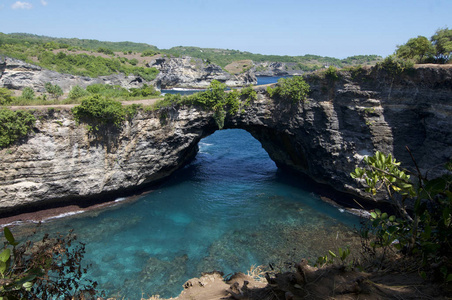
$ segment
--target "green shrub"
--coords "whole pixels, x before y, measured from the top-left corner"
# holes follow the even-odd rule
[[[35,123],[36,119],[32,114],[26,111],[19,110],[15,111],[5,108],[0,108],[0,148],[9,146],[11,144],[21,137],[26,136],[33,127]]]
[[[28,242],[21,244],[17,242],[8,227],[4,227],[5,246],[0,254],[0,273],[2,277],[0,281],[0,299],[89,299],[95,299],[97,283],[85,278],[87,270],[80,265],[85,252],[85,245],[81,243],[75,244],[76,236],[70,233],[66,236],[61,235],[51,239],[47,234],[39,242]]]
[[[171,107],[177,105],[181,105],[198,106],[214,112],[214,119],[219,128],[222,129],[224,125],[224,121],[227,114],[233,115],[237,113],[240,106],[240,92],[237,90],[233,90],[227,93],[225,90],[226,89],[226,85],[216,80],[213,80],[210,85],[205,91],[182,97],[179,95],[166,94],[164,99],[157,102],[153,107],[155,109],[162,109],[166,107]]]
[[[130,94],[128,90],[118,85],[112,86],[113,85],[103,84],[93,84],[88,86],[87,85],[86,91],[94,95],[99,95],[108,98],[127,98],[131,95]]]
[[[329,66],[324,72],[325,78],[331,81],[335,81],[339,79],[339,75],[337,71],[337,68],[333,66]]]
[[[289,78],[283,78],[279,79],[277,84],[275,88],[268,87],[267,91],[271,97],[277,96],[285,100],[289,100],[295,103],[304,100],[306,100],[310,90],[309,86],[304,80],[301,76],[296,76]]]
[[[160,92],[156,90],[155,89],[153,86],[150,86],[146,84],[143,84],[143,86],[139,88],[131,88],[130,91],[130,95],[133,97],[141,97],[156,96],[160,95]]]
[[[121,102],[114,100],[104,98],[98,95],[95,95],[83,100],[81,104],[73,108],[72,111],[74,115],[77,122],[82,122],[91,123],[93,126],[90,128],[94,130],[99,130],[99,125],[113,125],[119,127],[125,119],[127,113],[123,106]]]
[[[72,88],[69,93],[68,97],[71,99],[79,99],[88,95],[90,93],[81,87],[77,85],[73,87]]]
[[[35,93],[33,89],[29,87],[25,87],[22,92],[22,98],[26,99],[27,100],[34,100],[35,98]]]
[[[136,58],[132,58],[134,59],[129,60],[129,63],[134,66],[136,66],[138,64],[138,60]]]
[[[0,88],[0,105],[7,105],[11,103],[13,101],[14,97],[11,91],[6,88]]]
[[[383,70],[390,74],[392,77],[397,76],[412,70],[414,69],[414,63],[411,61],[404,60],[396,57],[393,55],[389,55],[391,56],[386,57],[383,61],[376,64],[377,71],[378,70]]]
[[[246,87],[241,89],[240,93],[240,97],[245,100],[245,104],[250,104],[248,103],[257,99],[257,92],[254,90],[252,85],[250,85]]]
[[[63,95],[63,91],[60,86],[56,85],[57,84],[53,85],[49,82],[48,81],[45,85],[46,92],[50,94],[53,98],[57,99],[61,96]]]
[[[366,166],[362,168],[356,168],[351,177],[362,179],[365,183],[367,191],[375,195],[379,189],[385,190],[396,209],[396,215],[389,215],[376,209],[371,214],[371,223],[369,227],[364,229],[362,233],[363,237],[371,240],[370,245],[372,249],[381,248],[386,252],[389,247],[394,246],[401,254],[405,254],[418,259],[423,269],[420,273],[423,277],[427,276],[426,272],[431,272],[433,276],[439,276],[444,282],[452,282],[452,161],[446,165],[448,173],[436,179],[428,180],[420,173],[416,174],[417,185],[413,184],[407,171],[400,168],[400,163],[393,159],[391,155],[385,155],[377,150],[375,155],[364,159]],[[414,203],[413,211],[409,213],[405,203]]]
[[[141,55],[141,57],[152,56],[159,54],[161,52],[149,50],[148,51],[144,51]]]
[[[97,50],[97,52],[102,53],[109,55],[114,55],[114,52],[111,50],[106,48],[100,47]]]

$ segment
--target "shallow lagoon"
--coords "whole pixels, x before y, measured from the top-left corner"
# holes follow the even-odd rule
[[[67,218],[49,221],[42,226],[42,230],[65,232],[74,227],[79,240],[86,243],[85,263],[91,264],[89,276],[100,283],[99,289],[105,289],[108,294],[133,299],[154,294],[169,297],[179,294],[185,281],[208,271],[219,270],[227,274],[240,271],[245,272],[253,265],[271,265],[277,268],[284,268],[304,257],[314,261],[317,257],[352,241],[354,227],[359,221],[357,217],[344,213],[324,202],[299,177],[279,171],[258,142],[244,130],[222,130],[202,140],[199,153],[193,162],[177,172],[159,188],[135,200],[120,202],[115,206]]]

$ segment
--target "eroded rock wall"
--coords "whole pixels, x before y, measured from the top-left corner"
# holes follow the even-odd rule
[[[88,85],[97,84],[103,84],[118,85],[127,88],[139,88],[145,83],[150,85],[154,84],[152,82],[143,80],[141,77],[133,75],[126,76],[123,74],[119,74],[106,76],[102,76],[95,78],[60,73],[42,68],[38,66],[26,63],[16,59],[6,57],[0,65],[0,87],[5,87],[12,90],[22,90],[26,87],[31,87],[34,91],[42,93],[45,92],[45,83],[49,82],[60,86],[64,93],[68,93],[72,88],[77,85],[85,89]]]
[[[149,67],[154,67],[160,70],[160,72],[156,79],[157,86],[163,89],[180,88],[198,88],[202,89],[208,87],[213,79],[226,84],[228,87],[239,87],[257,83],[257,80],[253,72],[249,71],[238,75],[233,75],[223,70],[220,66],[213,64],[204,62],[203,60],[190,57],[182,57],[180,58],[160,58],[149,63]]]

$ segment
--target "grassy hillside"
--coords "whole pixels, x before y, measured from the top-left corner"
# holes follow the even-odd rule
[[[153,46],[128,42],[115,43],[109,42],[102,42],[94,40],[61,39],[25,34],[6,34],[0,33],[0,55],[3,55],[19,59],[58,72],[84,76],[96,77],[118,73],[131,74],[139,75],[146,80],[153,80],[159,72],[157,69],[145,67],[143,61],[139,59],[142,55],[152,56],[159,53],[157,48]],[[136,59],[138,49],[142,51]],[[115,52],[115,50],[120,50],[120,52]]]
[[[382,59],[380,56],[374,55],[361,55],[349,57],[345,59],[340,59],[329,57],[324,57],[316,55],[292,56],[265,55],[259,54],[255,54],[248,52],[244,52],[237,50],[206,48],[177,46],[167,50],[161,50],[167,53],[176,56],[180,56],[185,55],[210,61],[215,63],[223,67],[235,61],[244,60],[251,60],[258,63],[267,61],[272,62],[279,62],[295,64],[295,65],[300,64],[302,71],[304,66],[319,65],[333,65],[340,67],[363,64],[361,65],[374,64]]]
[[[150,61],[152,56],[159,54],[175,56],[189,56],[202,59],[208,62],[214,63],[233,73],[240,73],[250,68],[252,63],[271,62],[279,62],[286,63],[286,70],[295,70],[310,71],[322,68],[326,65],[333,65],[337,67],[343,67],[353,65],[365,65],[374,64],[383,58],[376,55],[364,55],[354,56],[343,59],[313,55],[295,56],[261,55],[237,50],[190,47],[179,46],[164,50],[148,44],[128,42],[109,42],[94,40],[70,38],[56,38],[23,33],[0,34],[0,54],[23,60],[58,72],[94,77],[119,73],[140,75],[147,80],[153,80],[159,72],[154,68],[146,68],[146,62]]]

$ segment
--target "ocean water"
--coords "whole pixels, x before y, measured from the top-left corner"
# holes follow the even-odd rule
[[[278,76],[272,77],[258,76],[257,79],[257,85],[263,85],[268,84],[275,83],[281,78],[288,78],[293,76]]]
[[[199,145],[200,150],[195,160],[172,176],[161,186],[133,201],[123,201],[110,208],[46,222],[40,230],[65,232],[73,228],[79,240],[87,244],[84,262],[91,265],[88,276],[99,283],[99,289],[105,290],[108,296],[116,296],[120,299],[140,299],[141,295],[148,296],[158,294],[164,297],[176,296],[181,292],[184,282],[205,272],[216,270],[229,274],[235,272],[246,272],[252,265],[264,265],[283,270],[302,258],[307,258],[312,261],[329,250],[353,242],[353,226],[358,224],[358,218],[325,203],[309,189],[309,185],[296,176],[278,170],[258,141],[244,130],[221,130],[202,140]]]

